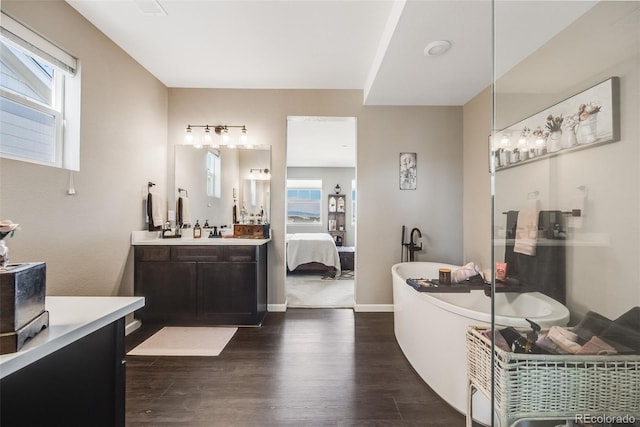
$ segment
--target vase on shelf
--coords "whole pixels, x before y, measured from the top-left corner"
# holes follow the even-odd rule
[[[581,121],[579,127],[580,137],[578,141],[581,144],[589,144],[595,142],[597,138],[597,112],[592,114],[588,115],[585,119]]]
[[[562,132],[563,131],[560,130],[551,132],[547,141],[547,151],[551,153],[555,152],[560,151],[561,147],[561,142]]]
[[[566,149],[566,148],[570,148],[576,145],[577,145],[577,141],[576,130],[575,128],[568,128],[566,129],[565,129],[562,135],[561,142],[561,148]]]

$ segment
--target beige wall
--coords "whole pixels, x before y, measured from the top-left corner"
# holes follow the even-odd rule
[[[246,124],[254,143],[272,145],[271,218],[273,238],[269,251],[269,305],[285,304],[284,280],[285,274],[284,236],[285,232],[286,116],[345,116],[357,118],[357,147],[358,223],[356,233],[357,255],[356,304],[362,309],[369,309],[368,304],[392,304],[390,267],[400,260],[400,235],[402,225],[421,228],[427,251],[417,254],[417,258],[456,263],[462,260],[462,108],[456,107],[362,107],[362,92],[355,90],[253,90],[185,89],[171,88],[169,94],[168,156],[172,156],[173,144],[182,142],[187,123],[230,124]],[[400,191],[398,177],[399,152],[418,152],[418,189],[414,191]]]
[[[181,142],[186,123],[246,124],[255,143],[272,145],[272,171],[271,218],[274,238],[269,250],[269,304],[284,305],[284,260],[286,152],[286,116],[291,115],[358,117],[357,174],[359,200],[356,300],[359,310],[392,304],[390,267],[400,260],[400,234],[402,225],[421,228],[425,250],[416,259],[458,263],[462,261],[462,107],[363,107],[361,90],[252,90],[168,89],[62,1],[3,1],[1,8],[81,59],[82,69],[81,171],[75,175],[76,196],[66,196],[69,171],[1,159],[0,216],[20,223],[22,228],[9,243],[14,261],[45,261],[47,265],[47,292],[51,295],[131,295],[134,286],[130,238],[131,231],[145,228],[142,197],[148,181],[156,182],[158,191],[165,192],[173,172],[173,145]],[[416,152],[418,156],[418,190],[399,191],[399,152]]]
[[[495,183],[495,227],[498,238],[505,225],[503,211],[522,208],[529,192],[538,191],[541,209],[560,209],[566,212],[574,208],[573,199],[581,194],[577,187],[584,186],[588,192],[580,227],[570,228],[567,244],[567,305],[575,321],[588,311],[593,310],[613,319],[632,307],[640,304],[637,263],[640,258],[640,126],[638,119],[640,112],[640,41],[636,19],[629,19],[635,11],[637,18],[637,2],[602,2],[538,51],[496,82],[495,86],[480,94],[464,106],[464,143],[465,177],[464,199],[465,259],[469,259],[491,247],[491,236],[486,213],[490,207],[486,152],[487,136],[493,119],[495,128],[500,129],[524,119],[612,76],[620,76],[620,107],[621,139],[617,142],[566,154],[550,159],[519,166],[497,172]],[[504,258],[504,245],[497,239],[495,251],[496,262]],[[491,118],[492,108],[491,89],[495,90],[495,115]],[[478,155],[482,155],[482,168],[476,164]],[[596,25],[604,30],[593,33]]]
[[[154,181],[164,192],[166,179],[166,126],[168,91],[163,85],[63,1],[3,1],[1,5],[3,11],[33,28],[81,60],[82,78],[81,149],[80,171],[75,174],[76,196],[68,196],[69,172],[61,169],[2,159],[0,163],[0,218],[9,219],[20,224],[21,228],[8,242],[12,262],[45,261],[47,266],[47,293],[51,295],[131,295],[133,291],[133,273],[130,240],[131,230],[143,228],[142,190],[148,181]]]
[[[463,233],[464,262],[476,262],[482,270],[491,269],[492,264],[491,257],[491,178],[489,168],[488,145],[488,139],[491,132],[492,88],[487,88],[463,106],[463,153],[464,175],[463,206]]]

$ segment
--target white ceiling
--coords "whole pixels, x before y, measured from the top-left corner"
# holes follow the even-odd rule
[[[67,2],[168,87],[280,89],[363,89],[363,105],[462,105],[490,85],[493,77],[492,40],[492,3],[487,0],[200,0],[67,0]],[[540,1],[515,1],[497,0],[496,21],[504,25],[496,35],[496,76],[506,72],[591,7],[596,2],[550,1],[548,7],[540,7]],[[427,44],[436,40],[449,40],[453,47],[441,57],[426,57],[423,52]]]

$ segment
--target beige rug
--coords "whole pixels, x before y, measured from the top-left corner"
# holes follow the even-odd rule
[[[137,356],[218,356],[236,332],[238,328],[224,327],[164,327],[132,350],[128,352],[128,355]]]

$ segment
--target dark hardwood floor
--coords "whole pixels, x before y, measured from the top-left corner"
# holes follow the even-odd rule
[[[285,313],[269,313],[261,328],[240,328],[219,357],[127,357],[127,391],[126,412],[127,426],[147,425],[160,426],[407,426],[464,426],[464,417],[439,398],[421,379],[406,360],[393,335],[393,313],[356,313],[347,309],[290,309]],[[127,351],[154,333],[159,327],[145,325],[126,339]]]

